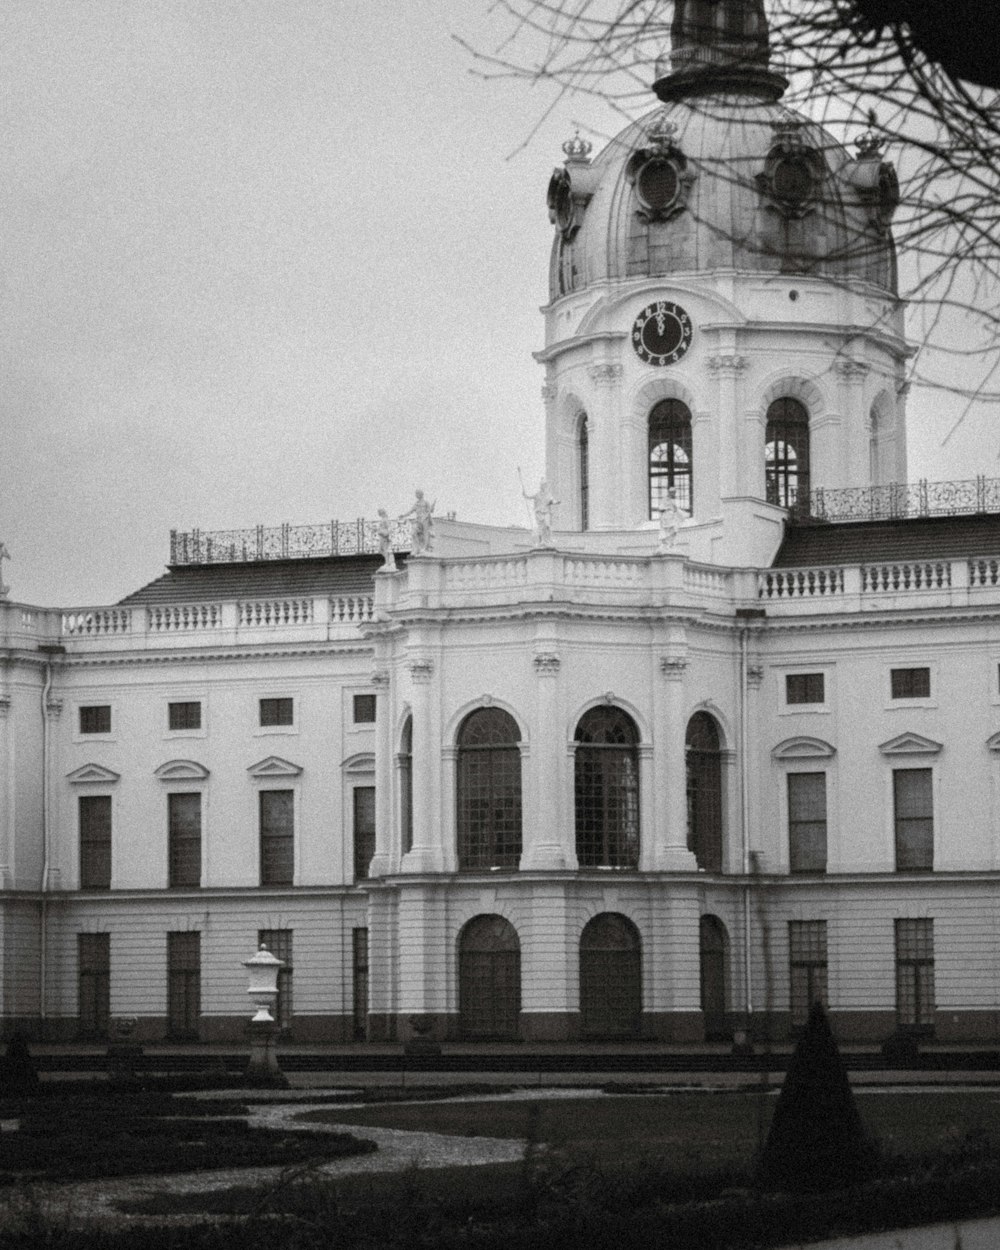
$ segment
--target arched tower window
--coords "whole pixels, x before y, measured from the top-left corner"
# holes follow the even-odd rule
[[[459,869],[518,868],[521,852],[521,784],[520,735],[515,721],[507,712],[497,708],[480,708],[466,717],[459,729],[457,767],[457,836]]]
[[[693,509],[691,412],[680,400],[666,399],[656,404],[649,414],[648,434],[649,515],[654,521],[666,504],[668,488],[674,488],[676,504],[690,513]]]
[[[688,847],[695,855],[698,867],[710,872],[720,872],[722,868],[722,798],[720,738],[716,723],[708,713],[698,712],[689,721],[686,734],[686,772],[688,827]]]
[[[599,706],[588,711],[580,720],[575,735],[575,814],[577,855],[580,867],[637,867],[639,859],[638,731],[628,714],[615,707]]]
[[[642,1006],[641,983],[641,940],[635,925],[626,917],[617,913],[606,912],[593,917],[584,928],[580,942],[580,994],[581,1032],[587,1038],[620,1038],[634,1036],[639,1032]]]
[[[589,530],[589,436],[588,419],[586,413],[582,413],[579,418],[578,425],[577,445],[578,461],[580,509],[580,528],[584,531]]]
[[[766,500],[785,508],[808,508],[810,485],[809,419],[807,410],[799,401],[789,397],[783,397],[774,401],[768,408],[765,441]]]
[[[400,822],[402,849],[404,854],[412,850],[413,840],[412,777],[412,716],[408,716],[404,723],[400,739],[400,749],[398,759],[400,805]]]
[[[458,944],[459,966],[459,1007],[461,1031],[464,1037],[476,1040],[516,1040],[518,1035],[521,992],[520,981],[520,947],[516,930],[503,916],[483,913],[469,921],[461,931]]]

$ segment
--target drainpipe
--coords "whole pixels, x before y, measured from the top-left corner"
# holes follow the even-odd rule
[[[52,657],[64,654],[66,649],[60,645],[40,645],[39,650],[44,656],[44,679],[41,698],[42,736],[41,782],[42,788],[41,801],[43,854],[40,887],[41,900],[40,911],[39,1019],[41,1037],[45,1040],[47,1017],[47,955],[48,893],[50,870],[50,768],[51,752],[48,702],[53,680],[53,670]]]
[[[746,1019],[749,1034],[754,1009],[751,948],[751,891],[750,878],[751,862],[749,812],[749,756],[748,645],[754,622],[761,620],[766,616],[764,609],[736,609],[736,616],[740,624],[739,722],[740,726],[738,761],[740,790],[740,824],[742,873],[744,878],[743,901],[743,973]]]

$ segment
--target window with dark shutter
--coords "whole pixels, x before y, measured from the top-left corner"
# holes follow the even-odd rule
[[[901,1029],[926,1032],[933,1028],[935,1005],[933,920],[926,918],[913,919],[896,919],[895,924],[897,1010],[897,1022]]]
[[[110,935],[106,933],[82,933],[77,935],[78,963],[78,1026],[81,1037],[90,1038],[102,1038],[107,1037],[110,1019]]]
[[[826,776],[824,772],[789,774],[787,778],[789,847],[790,868],[792,872],[826,872],[827,850]]]
[[[353,790],[353,834],[354,856],[354,880],[362,880],[368,877],[370,863],[375,851],[376,822],[375,817],[375,786],[356,786]]]
[[[110,795],[80,796],[79,803],[80,857],[80,886],[84,889],[105,889],[111,886],[111,845],[112,801]]]
[[[819,1001],[825,1009],[827,1005],[827,926],[825,921],[791,921],[789,925],[790,1009],[793,1028],[805,1027],[813,1003]]]
[[[196,931],[176,931],[167,933],[168,994],[167,1010],[169,1035],[175,1039],[194,1040],[198,1035],[200,1016],[200,933]]]
[[[170,731],[196,730],[201,728],[201,703],[197,701],[187,701],[185,702],[169,702],[168,707],[168,727]]]
[[[79,733],[84,734],[107,734],[111,732],[111,705],[90,705],[79,707]]]
[[[930,669],[926,667],[904,668],[891,670],[891,695],[892,699],[917,698],[930,698]]]
[[[281,1030],[286,1031],[291,1028],[293,1009],[292,985],[293,981],[293,931],[289,929],[267,929],[258,931],[258,948],[262,946],[283,963],[277,974],[277,984],[278,996],[273,1012],[274,1018]]]
[[[295,709],[292,697],[281,697],[279,698],[264,698],[259,700],[259,722],[261,727],[273,727],[292,726],[294,722],[293,715]]]
[[[353,695],[353,723],[358,724],[369,724],[376,722],[376,696],[372,694]]]
[[[260,885],[283,886],[292,884],[294,869],[294,792],[290,790],[260,791]]]
[[[894,769],[893,776],[896,871],[931,871],[933,867],[933,810],[932,769]]]
[[[786,675],[786,701],[788,705],[803,704],[820,704],[824,702],[825,689],[824,674],[820,673],[810,673],[790,674]]]
[[[168,841],[169,887],[198,887],[201,882],[201,795],[197,793],[176,793],[168,795]]]

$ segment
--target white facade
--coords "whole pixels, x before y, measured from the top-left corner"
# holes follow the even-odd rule
[[[554,535],[438,521],[432,546],[387,572],[359,541],[351,556],[258,551],[212,551],[195,535],[175,545],[169,574],[114,606],[53,611],[0,602],[0,951],[0,1017],[55,1038],[104,1032],[115,1017],[137,1016],[139,1037],[239,1038],[246,1015],[244,959],[262,937],[287,961],[282,1022],[297,1040],[403,1039],[421,1018],[441,1038],[704,1040],[748,1024],[784,1038],[819,995],[842,1037],[874,1043],[903,1028],[949,1041],[998,1040],[1000,1018],[1000,499],[983,479],[955,492],[890,487],[905,480],[904,344],[888,224],[894,202],[892,172],[869,142],[854,158],[776,104],[780,78],[715,46],[704,70],[680,29],[679,70],[656,84],[665,107],[629,128],[593,162],[578,143],[549,187],[556,235],[544,350],[548,484],[560,503]],[[683,344],[646,338],[641,314],[652,306],[688,319]],[[656,514],[669,486],[692,502],[690,518],[662,532]],[[653,434],[660,403],[671,400],[669,435]]]

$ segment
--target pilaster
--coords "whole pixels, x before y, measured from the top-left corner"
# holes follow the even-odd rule
[[[718,424],[715,438],[711,438],[711,430],[704,420],[705,414],[698,414],[693,432],[695,503],[697,514],[702,517],[717,515],[720,499],[753,494],[753,479],[748,473],[749,467],[762,457],[755,440],[747,439],[752,430],[736,418],[742,404],[743,378],[749,362],[746,356],[732,352],[720,352],[708,358],[707,364],[716,382],[716,408]],[[708,490],[698,485],[699,481],[704,481]]]
[[[376,828],[375,851],[369,867],[369,877],[380,877],[391,871],[393,819],[394,800],[398,774],[395,767],[392,740],[393,722],[390,678],[387,668],[377,668],[371,678],[376,693],[375,774],[377,781],[375,797],[376,805]]]
[[[412,850],[402,858],[401,871],[405,873],[439,872],[443,870],[442,822],[436,820],[439,772],[439,726],[433,694],[434,663],[426,657],[412,659],[409,665],[413,730],[412,761],[413,841]]]
[[[621,363],[600,363],[589,366],[590,402],[588,413],[590,487],[590,529],[614,528],[622,524],[622,463],[626,450],[622,446],[620,424],[622,367]]]
[[[533,750],[527,762],[531,770],[534,813],[523,850],[521,865],[523,869],[565,869],[575,865],[575,856],[566,845],[566,823],[563,818],[562,803],[562,789],[559,780],[563,759],[559,718],[559,685],[560,657],[544,641],[537,645],[532,662],[535,675],[535,722]]]
[[[687,773],[685,749],[686,726],[685,677],[688,666],[687,648],[684,639],[673,639],[667,651],[658,657],[658,673],[653,679],[655,731],[658,742],[658,771],[660,779],[654,813],[657,824],[655,831],[655,869],[669,871],[694,871],[697,867],[696,856],[688,849],[687,810]]]

